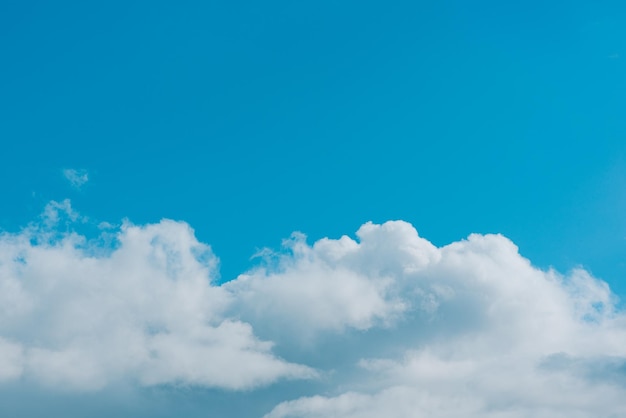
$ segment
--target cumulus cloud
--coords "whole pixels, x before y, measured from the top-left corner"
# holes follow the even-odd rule
[[[89,179],[87,170],[68,169],[70,168],[62,170],[63,175],[73,188],[79,189],[85,184],[87,183]]]
[[[74,213],[67,203],[50,205],[41,225],[29,227],[19,234],[0,234],[0,379],[33,379],[44,384],[84,390],[98,389],[120,379],[129,379],[144,385],[169,384],[186,384],[233,389],[245,389],[269,383],[281,378],[304,378],[314,376],[312,369],[284,361],[272,354],[272,343],[256,339],[250,324],[222,315],[232,296],[211,282],[216,274],[217,260],[208,246],[197,241],[190,227],[184,223],[165,220],[155,224],[141,226],[125,223],[117,232],[114,246],[103,250],[101,239],[91,240],[74,232],[60,233],[54,229],[60,218],[59,210],[65,208],[64,215],[71,218]]]
[[[311,335],[321,331],[339,332],[348,328],[366,330],[374,326],[387,326],[400,317],[419,297],[402,297],[401,293],[406,279],[440,257],[438,250],[429,242],[419,236],[413,227],[403,222],[390,222],[383,225],[365,224],[357,232],[358,242],[346,236],[337,240],[323,239],[310,246],[306,244],[304,235],[297,234],[284,243],[288,251],[278,257],[278,261],[270,267],[261,267],[240,276],[224,286],[236,295],[237,311],[253,320],[288,328],[291,333]],[[421,300],[416,303],[430,303]],[[280,320],[287,317],[289,321]]]
[[[303,234],[294,234],[277,253],[265,252],[266,261],[221,286],[214,282],[218,261],[206,244],[199,243],[186,223],[164,220],[156,224],[100,228],[100,236],[90,239],[58,225],[80,219],[68,202],[50,204],[41,223],[16,234],[0,235],[0,381],[29,380],[72,388],[97,389],[124,378],[142,385],[186,384],[233,389],[253,388],[283,379],[316,378],[318,394],[308,392],[286,399],[267,412],[266,418],[369,417],[442,417],[487,418],[626,416],[626,319],[608,285],[581,269],[564,274],[534,267],[510,240],[500,235],[475,235],[439,248],[420,236],[412,225],[401,221],[363,225],[353,238],[325,239],[309,244]]]
[[[546,417],[626,416],[626,408],[621,400],[626,392],[626,317],[615,309],[615,299],[607,284],[594,278],[583,270],[575,270],[567,276],[534,268],[528,260],[520,256],[516,246],[500,235],[471,235],[468,239],[436,249],[426,245],[413,252],[407,242],[418,242],[416,232],[407,224],[399,222],[367,227],[378,231],[375,242],[385,246],[376,256],[366,250],[375,246],[366,235],[353,244],[349,258],[346,253],[334,259],[341,265],[346,258],[355,266],[368,266],[358,270],[363,277],[387,276],[387,286],[380,296],[388,306],[405,306],[401,331],[414,334],[412,338],[395,339],[398,354],[386,357],[355,359],[355,365],[362,370],[358,377],[343,381],[340,387],[353,389],[335,395],[306,397],[281,403],[266,418],[305,417],[471,417]],[[344,249],[345,242],[326,240],[324,245]]]

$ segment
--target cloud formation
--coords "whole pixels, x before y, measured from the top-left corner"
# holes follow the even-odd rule
[[[266,254],[266,261],[223,285],[216,284],[218,260],[207,245],[198,242],[188,224],[168,220],[142,226],[125,223],[91,239],[58,226],[80,218],[67,202],[50,204],[41,223],[17,233],[0,235],[0,382],[24,380],[91,391],[124,379],[140,385],[184,384],[237,390],[269,385],[280,379],[316,379],[323,391],[285,400],[266,413],[267,418],[303,417],[487,417],[492,418],[626,416],[622,400],[626,390],[626,320],[607,284],[579,268],[566,275],[536,268],[502,235],[471,235],[466,239],[438,248],[419,236],[413,225],[400,221],[362,225],[354,238],[323,239],[309,245],[302,234],[295,234],[278,253]]]
[[[563,276],[554,271],[541,271],[520,255],[512,242],[499,235],[472,235],[466,239],[437,249],[422,240],[411,226],[403,222],[392,222],[381,225],[366,224],[357,234],[360,243],[345,237],[339,240],[323,240],[300,252],[306,254],[304,266],[332,261],[333,265],[345,267],[369,284],[385,279],[386,286],[377,294],[382,303],[372,304],[372,312],[384,317],[393,307],[403,307],[403,315],[387,326],[397,327],[388,334],[395,348],[393,356],[355,358],[358,377],[341,382],[342,391],[333,395],[305,397],[279,404],[266,418],[369,417],[547,417],[626,416],[626,408],[621,400],[626,392],[626,317],[615,309],[615,299],[607,285],[580,269]],[[367,342],[379,346],[380,351],[390,353],[388,341],[381,341],[379,337]],[[359,303],[346,298],[342,304]],[[343,324],[355,326],[348,318]]]
[[[113,238],[116,245],[103,247],[101,239],[90,240],[73,232],[59,234],[55,229],[61,215],[73,216],[70,206],[60,214],[60,208],[67,206],[53,202],[46,210],[42,225],[31,227],[18,234],[0,235],[0,360],[0,379],[24,378],[33,379],[46,385],[89,390],[101,388],[114,381],[128,379],[143,385],[186,384],[233,389],[245,389],[269,383],[281,378],[307,378],[315,374],[307,367],[289,363],[271,354],[272,343],[255,338],[251,325],[222,315],[232,296],[211,282],[216,273],[217,260],[208,247],[196,240],[190,227],[183,223],[165,220],[156,224],[141,226],[124,223]]]
[[[63,169],[63,175],[73,188],[79,189],[85,184],[87,183],[89,179],[88,174],[86,170],[68,169]]]

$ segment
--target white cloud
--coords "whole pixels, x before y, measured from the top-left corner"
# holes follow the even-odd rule
[[[390,222],[383,225],[364,224],[357,233],[360,244],[345,235],[337,240],[323,239],[310,246],[305,243],[303,236],[297,234],[285,244],[289,252],[279,257],[277,266],[270,268],[259,268],[242,275],[224,287],[236,295],[237,311],[246,318],[268,324],[276,324],[292,333],[309,338],[316,333],[330,330],[339,332],[347,328],[365,330],[377,325],[387,326],[398,318],[415,301],[401,296],[406,279],[440,257],[439,251],[427,241],[419,237],[414,228],[405,222]]]
[[[18,344],[12,343],[0,337],[0,382],[17,378],[22,374],[23,354],[22,347]]]
[[[354,352],[355,362],[362,371],[341,382],[342,390],[334,396],[305,397],[279,404],[266,418],[301,417],[427,417],[549,417],[626,416],[626,407],[622,401],[626,388],[626,317],[615,309],[614,299],[607,285],[579,269],[564,277],[555,272],[538,270],[519,254],[514,244],[499,235],[471,235],[467,240],[454,243],[434,251],[428,245],[422,245],[423,250],[409,251],[406,241],[415,242],[416,234],[404,223],[402,233],[392,234],[389,222],[378,229],[376,240],[380,249],[377,255],[366,252],[366,247],[377,247],[364,238],[351,252],[335,259],[339,265],[347,258],[361,257],[354,265],[365,277],[384,272],[389,281],[382,297],[387,303],[407,306],[399,332],[414,333],[411,338],[393,336],[398,354],[379,358],[365,358]],[[371,340],[367,344],[377,344],[389,351],[384,341]]]
[[[86,170],[68,169],[63,169],[63,175],[73,188],[79,189],[85,184],[87,183],[89,179],[87,171]]]
[[[145,385],[166,384],[186,384],[233,389],[244,389],[270,383],[281,378],[305,378],[314,376],[312,369],[284,361],[271,353],[272,344],[255,338],[250,325],[224,316],[224,309],[230,302],[231,295],[211,283],[218,262],[209,247],[197,241],[190,227],[184,223],[165,220],[153,225],[138,226],[127,223],[118,231],[116,247],[104,252],[100,244],[75,233],[55,234],[52,224],[59,219],[58,209],[65,205],[53,203],[41,226],[32,226],[20,234],[0,234],[0,379],[22,378],[34,379],[47,385],[86,390],[98,389],[118,380],[129,379]]]
[[[254,388],[280,379],[322,377],[316,382],[322,396],[292,397],[268,412],[267,418],[302,417],[441,417],[488,418],[626,416],[623,398],[626,388],[626,320],[607,284],[579,269],[564,275],[534,268],[511,241],[500,235],[479,235],[439,248],[419,236],[411,225],[402,221],[362,225],[355,238],[323,239],[309,245],[301,234],[295,234],[278,254],[263,253],[269,261],[223,285],[213,283],[218,262],[208,246],[197,241],[188,224],[165,220],[156,224],[140,226],[124,223],[121,228],[101,230],[100,234],[117,234],[114,246],[70,232],[61,233],[54,226],[67,218],[80,220],[68,202],[50,204],[40,226],[31,226],[21,233],[0,235],[0,381],[23,379],[71,388],[96,389],[123,379],[142,385],[185,384],[234,389]]]

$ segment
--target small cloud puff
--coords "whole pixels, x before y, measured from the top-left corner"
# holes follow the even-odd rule
[[[62,171],[64,177],[70,184],[73,188],[79,189],[88,182],[89,178],[86,170],[69,169],[69,168]]]

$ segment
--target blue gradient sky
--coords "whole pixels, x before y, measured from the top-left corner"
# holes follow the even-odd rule
[[[6,203],[0,212],[0,226],[10,230],[32,219],[48,199],[71,197],[77,207],[97,219],[115,221],[125,216],[138,223],[167,217],[187,220],[221,257],[224,279],[230,279],[244,267],[257,246],[276,245],[294,229],[313,237],[336,236],[369,220],[406,219],[424,235],[440,245],[476,232],[500,232],[512,238],[534,262],[566,269],[581,263],[625,292],[620,279],[625,275],[624,166],[624,137],[626,10],[619,2],[527,2],[520,6],[499,2],[330,2],[190,2],[180,6],[165,2],[109,2],[97,5],[80,2],[4,2],[0,11],[3,54],[0,70],[1,195]],[[68,189],[60,170],[68,167],[88,170],[92,182],[79,193]]]
[[[531,1],[520,3],[496,1],[360,1],[268,2],[222,1],[172,3],[159,1],[49,2],[6,0],[0,3],[0,230],[16,231],[37,217],[49,200],[71,199],[73,207],[93,220],[118,223],[125,217],[139,225],[167,218],[189,222],[200,241],[209,243],[220,260],[221,281],[231,280],[254,264],[249,258],[262,247],[276,247],[293,231],[303,231],[312,240],[354,233],[363,222],[401,219],[412,223],[422,236],[441,246],[473,233],[503,233],[520,247],[521,254],[543,269],[552,266],[563,272],[581,265],[608,283],[617,294],[626,297],[626,60],[626,3],[606,1]],[[81,187],[72,187],[62,173],[64,169],[85,170],[90,180]]]

